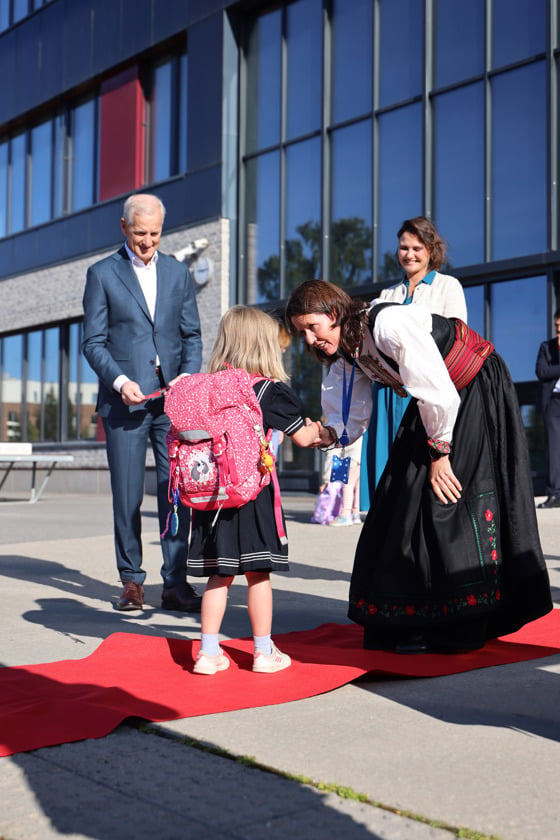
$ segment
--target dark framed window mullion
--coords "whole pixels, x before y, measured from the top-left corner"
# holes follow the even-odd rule
[[[492,40],[492,0],[487,0],[486,6],[485,45],[485,97],[484,101],[485,119],[484,131],[485,135],[484,145],[485,151],[484,175],[485,183],[484,193],[485,205],[483,209],[485,238],[484,247],[484,258],[487,263],[491,260],[492,228],[491,224],[492,212],[492,133],[492,93],[489,72],[492,65],[492,54],[491,50]],[[486,334],[488,335],[490,321],[489,308],[489,303],[487,298],[488,290],[486,290],[485,297],[486,301],[485,312],[485,320]]]
[[[321,277],[327,281],[331,280],[331,266],[330,253],[332,246],[330,231],[332,212],[331,148],[329,128],[332,121],[332,32],[331,28],[332,16],[332,0],[325,0],[323,7],[323,47],[322,100],[323,102],[321,139],[322,175],[321,218],[320,224],[321,230]]]
[[[423,203],[425,215],[429,218],[433,218],[433,197],[434,149],[433,112],[431,94],[433,86],[433,42],[434,38],[433,29],[434,24],[433,5],[433,0],[425,0],[424,15],[424,69],[423,92],[423,135],[424,145],[423,156],[424,162],[423,185]]]
[[[45,440],[45,430],[46,426],[45,419],[45,389],[46,367],[46,351],[47,353],[46,336],[44,329],[41,333],[41,351],[40,372],[39,393],[40,407],[39,418],[40,440]]]
[[[287,62],[287,14],[285,6],[282,11],[281,50],[281,111],[280,134],[281,147],[280,156],[280,229],[279,233],[280,263],[280,298],[284,299],[286,295],[285,237],[286,233],[286,148],[285,144],[286,138],[287,114],[287,77],[288,73]]]
[[[372,92],[372,185],[372,254],[377,254],[379,247],[379,187],[378,183],[379,159],[379,132],[378,117],[380,85],[379,81],[380,47],[380,0],[373,0],[373,23]],[[378,259],[372,259],[372,282],[375,286],[378,281]]]
[[[558,106],[559,84],[558,75],[560,71],[559,54],[557,41],[558,31],[558,5],[556,0],[550,0],[548,8],[548,29],[549,33],[547,65],[548,69],[549,94],[548,99],[548,122],[549,126],[547,155],[549,168],[548,182],[550,193],[548,199],[548,224],[549,228],[547,237],[548,247],[552,250],[557,250],[559,246],[558,234],[559,210],[558,178],[560,170],[559,163],[560,152],[558,148],[559,138],[559,110]]]
[[[242,154],[246,146],[246,129],[247,97],[246,93],[247,79],[247,45],[248,37],[246,28],[244,25],[241,35],[243,48],[239,50],[239,107],[240,111],[239,128],[239,140],[237,157],[238,165],[238,179],[237,211],[238,225],[237,270],[236,295],[234,299],[243,304],[247,304],[247,249],[246,244],[247,240],[246,187],[247,182],[246,175],[246,160]]]
[[[22,366],[21,373],[22,377],[21,404],[21,437],[22,441],[28,441],[29,437],[28,432],[29,427],[28,404],[27,396],[28,392],[29,366],[29,345],[28,338],[29,334],[25,333],[23,337],[22,350]]]
[[[180,58],[177,54],[172,61],[171,84],[171,100],[173,104],[172,111],[172,124],[170,128],[170,147],[171,175],[176,175],[179,171],[179,117],[181,105],[180,98],[181,87],[180,82]]]
[[[68,441],[69,405],[70,398],[69,389],[69,325],[66,323],[59,327],[59,362],[58,366],[59,376],[59,399],[57,433],[56,437],[58,441]]]
[[[92,189],[92,194],[93,204],[97,203],[99,195],[100,152],[100,118],[101,104],[99,90],[93,93],[94,99],[94,133],[93,142],[94,146],[93,153],[93,159],[92,176],[93,180]]]
[[[82,440],[82,425],[83,403],[83,385],[82,381],[83,375],[83,356],[80,350],[83,334],[83,320],[77,324],[78,332],[76,346],[74,350],[76,357],[75,363],[76,367],[76,391],[75,414],[75,436],[76,440]]]

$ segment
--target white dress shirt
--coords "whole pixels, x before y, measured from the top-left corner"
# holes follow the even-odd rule
[[[467,310],[464,292],[461,283],[454,277],[436,272],[431,282],[420,281],[414,291],[411,304],[424,304],[431,312],[448,318],[455,317],[467,323]],[[381,291],[378,301],[405,303],[409,289],[408,283],[404,281]]]
[[[125,241],[125,247],[135,273],[144,296],[151,319],[154,320],[157,295],[157,268],[158,252],[156,251],[150,261],[146,264],[135,255],[130,249]],[[116,378],[113,384],[113,389],[120,393],[123,384],[130,380],[126,375],[122,374]],[[156,357],[156,366],[159,365],[159,358]]]
[[[460,403],[459,397],[432,336],[432,314],[422,303],[411,306],[386,307],[377,315],[372,338],[367,330],[363,348],[355,372],[347,430],[350,441],[356,440],[368,427],[372,410],[372,380],[386,384],[383,371],[403,386],[418,402],[419,413],[428,437],[450,443]],[[346,364],[346,383],[350,380],[350,365],[339,358],[331,367],[322,385],[322,406],[328,425],[333,426],[339,438],[344,430],[342,415],[343,368]],[[398,364],[399,372],[394,371],[377,351],[379,349]],[[375,300],[372,307],[381,301]],[[375,372],[381,368],[381,375]]]

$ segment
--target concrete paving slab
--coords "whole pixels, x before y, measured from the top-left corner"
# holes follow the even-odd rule
[[[326,694],[293,703],[169,722],[140,731],[125,725],[104,739],[85,741],[0,759],[0,836],[5,840],[66,838],[220,837],[329,838],[344,832],[349,840],[374,837],[390,840],[450,837],[461,827],[511,840],[558,837],[557,769],[560,765],[560,655],[541,660],[432,679],[364,679]],[[113,560],[110,497],[46,494],[38,504],[0,503],[0,584],[3,595],[0,619],[0,665],[13,665],[85,657],[111,632],[123,631],[197,639],[200,629],[198,616],[161,611],[160,555],[153,497],[147,497],[143,519],[148,607],[141,613],[120,614],[112,609],[120,589]],[[290,574],[274,576],[274,631],[278,633],[346,620],[346,597],[358,527],[335,529],[309,524],[314,498],[284,496],[290,542]],[[236,756],[251,756],[258,764],[319,782],[347,787],[395,811],[401,810],[447,826],[446,830],[282,778],[178,742],[184,736]],[[560,510],[537,511],[556,601],[560,601]],[[250,634],[244,582],[233,584],[222,633],[229,638]]]

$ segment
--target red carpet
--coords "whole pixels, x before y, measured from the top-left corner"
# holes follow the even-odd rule
[[[546,657],[560,652],[560,610],[555,610],[516,633],[489,643],[482,650],[458,655],[429,654],[405,656],[387,652],[367,651],[362,648],[362,629],[356,625],[326,624],[315,629],[274,636],[278,646],[293,657],[292,668],[274,675],[252,674],[252,640],[239,639],[222,643],[233,662],[228,670],[213,677],[192,675],[191,670],[199,643],[138,634],[116,633],[108,637],[93,654],[83,659],[0,669],[0,756],[108,734],[127,717],[138,717],[154,722],[292,701],[327,692],[367,674],[431,677]]]

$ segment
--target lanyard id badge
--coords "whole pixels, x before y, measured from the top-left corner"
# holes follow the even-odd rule
[[[351,457],[345,457],[345,446],[349,444],[349,439],[346,427],[349,415],[356,362],[356,353],[353,360],[349,383],[347,388],[346,377],[346,362],[343,369],[342,417],[344,424],[344,429],[339,441],[342,447],[342,457],[334,455],[332,461],[332,465],[330,481],[340,481],[346,485],[348,482]]]
[[[336,455],[333,455],[332,462],[332,467],[330,477],[330,482],[340,481],[346,485],[348,482],[350,463],[350,457],[340,457]]]

